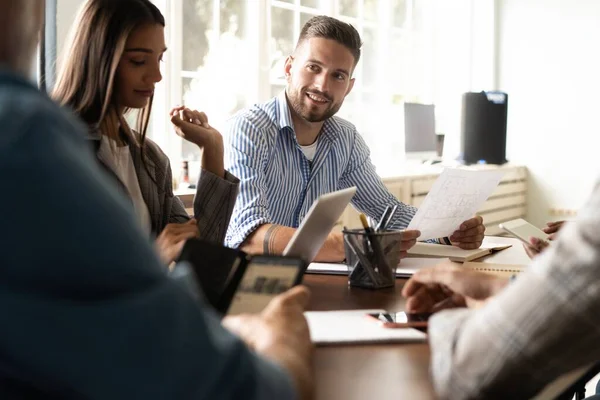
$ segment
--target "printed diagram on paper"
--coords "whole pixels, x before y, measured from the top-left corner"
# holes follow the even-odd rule
[[[466,219],[471,219],[497,186],[505,171],[491,170],[474,170],[454,169],[446,168],[435,182],[418,211],[412,220],[407,229],[416,229],[422,231],[419,240],[427,240],[451,235]]]

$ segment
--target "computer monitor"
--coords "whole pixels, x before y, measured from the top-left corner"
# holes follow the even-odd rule
[[[416,160],[425,161],[432,160],[437,158],[437,138],[435,130],[435,106],[432,104],[404,103],[405,148],[406,160]]]

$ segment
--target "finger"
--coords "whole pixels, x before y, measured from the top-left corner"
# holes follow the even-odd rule
[[[185,120],[184,122],[179,113],[179,112],[176,113],[172,115],[171,116],[171,123],[180,128],[185,126]]]
[[[163,247],[164,250],[170,261],[173,261],[177,259],[181,253],[183,247],[185,243],[185,241],[181,241],[177,243],[172,243],[167,246]]]
[[[204,126],[187,121],[179,115],[171,116],[171,122],[176,126],[176,132],[179,136],[184,137],[183,131],[192,127],[203,130],[202,133],[206,133],[208,128],[205,128]]]
[[[193,112],[196,118],[200,121],[201,125],[205,127],[206,128],[210,128],[207,115],[203,112],[201,112],[194,110]]]
[[[426,296],[421,296],[419,292],[419,294],[410,297],[406,300],[406,304],[405,306],[406,312],[416,314],[425,313],[429,313],[433,311],[435,304],[431,300],[431,299]]]
[[[537,256],[539,252],[534,248],[531,246],[527,244],[523,243],[523,247],[526,253],[530,259],[532,259],[536,256]]]
[[[409,313],[428,313],[432,311],[437,303],[444,300],[449,297],[443,293],[438,285],[430,285],[432,286],[421,285],[415,293],[407,298],[406,309]]]
[[[191,123],[195,123],[194,121],[196,118],[192,110],[185,108],[185,109],[181,111],[181,113],[183,116],[184,120]]]
[[[462,272],[453,262],[444,262],[432,267],[422,269],[413,274],[412,279],[423,284],[440,284],[444,285],[453,292],[461,292],[461,290],[457,290],[457,286],[460,289],[462,282],[457,282],[460,278],[460,272]]]
[[[437,303],[445,299],[454,295],[454,292],[444,285],[438,284],[427,284],[426,286],[429,294],[435,303]]]
[[[405,252],[407,251],[414,246],[417,242],[416,238],[415,240],[405,241],[404,240],[399,243],[400,249],[401,252]]]
[[[265,311],[272,312],[271,307],[280,308],[290,308],[299,307],[303,312],[308,305],[310,298],[310,293],[307,287],[300,285],[294,287],[283,293],[277,296],[270,302]]]
[[[424,284],[415,279],[413,279],[414,277],[414,276],[408,280],[404,285],[401,293],[403,297],[407,298],[412,296],[419,290],[424,286]]]
[[[186,231],[184,232],[180,232],[169,236],[165,238],[164,243],[168,246],[182,245],[188,240],[197,237],[197,232],[195,231]]]
[[[188,232],[193,232],[197,231],[197,227],[195,223],[185,222],[187,223],[172,224],[173,226],[168,227],[168,231],[166,227],[164,231],[166,235],[172,236]]]
[[[416,240],[421,234],[421,232],[417,230],[404,230],[403,232],[402,230],[401,240],[403,241],[407,241]]]
[[[465,231],[467,230],[483,224],[483,219],[480,215],[470,219],[466,221],[461,224],[458,230],[461,231]]]
[[[223,326],[231,332],[243,336],[245,332],[252,330],[255,324],[257,317],[252,315],[244,314],[233,316],[225,316],[221,322]],[[247,342],[246,345],[253,345]]]
[[[176,106],[171,109],[169,113],[170,116],[173,116],[177,114],[186,107],[182,106]]]
[[[542,243],[543,241],[535,237],[529,237],[529,245],[534,248],[537,249],[539,249],[542,245]]]
[[[457,230],[448,238],[452,241],[460,242],[467,241],[476,241],[473,239],[482,240],[485,232],[485,225],[479,225],[472,228],[465,230]]]
[[[460,299],[464,299],[464,297],[458,295],[454,295],[454,296],[448,298],[438,303],[433,306],[430,312],[435,313],[446,309],[455,308],[460,306],[464,306],[465,302],[464,300],[456,302],[456,300]]]
[[[186,224],[191,225],[195,225],[197,224],[197,220],[194,218],[192,218],[185,223]]]

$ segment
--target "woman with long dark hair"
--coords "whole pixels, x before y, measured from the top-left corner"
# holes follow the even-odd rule
[[[57,83],[51,96],[61,104],[71,108],[89,127],[89,137],[99,161],[131,200],[142,229],[156,236],[157,249],[163,261],[167,264],[176,258],[186,240],[195,236],[215,242],[223,242],[238,190],[238,179],[225,171],[223,164],[223,141],[219,132],[210,126],[204,113],[182,107],[174,108],[170,114],[176,133],[201,148],[203,154],[201,171],[194,203],[194,219],[190,218],[179,198],[173,195],[172,174],[169,160],[157,145],[146,137],[155,84],[162,80],[160,65],[166,48],[164,32],[165,20],[159,9],[148,0],[89,0],[83,6],[69,38],[70,48],[63,57]],[[125,118],[126,114],[134,110],[138,112],[136,128],[132,129]]]

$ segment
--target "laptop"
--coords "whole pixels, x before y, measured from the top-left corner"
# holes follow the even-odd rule
[[[356,192],[356,186],[333,192],[320,196],[313,204],[283,252],[283,256],[300,258],[308,264],[313,261],[329,234]]]

